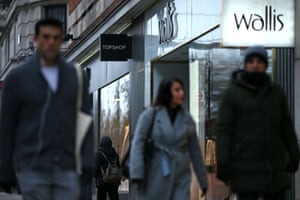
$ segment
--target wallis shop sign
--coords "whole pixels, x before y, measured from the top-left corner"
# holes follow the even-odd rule
[[[245,1],[237,0],[223,0],[222,19],[221,23],[222,41],[223,46],[249,46],[258,44],[270,47],[290,47],[294,46],[294,36],[295,32],[294,27],[295,23],[294,14],[295,14],[294,7],[294,0],[249,0]]]

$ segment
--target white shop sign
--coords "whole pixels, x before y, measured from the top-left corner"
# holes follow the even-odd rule
[[[174,0],[170,0],[167,4],[166,8],[164,9],[163,10],[162,15],[163,16],[159,17],[159,43],[162,44],[168,43],[175,39],[177,37],[178,33],[178,21],[177,17],[176,6]]]
[[[294,16],[295,16],[294,0],[249,0],[245,1],[237,0],[223,0],[221,19],[221,34],[223,46],[241,46],[262,45],[270,47],[290,47],[294,46],[295,28],[294,30],[295,22]]]

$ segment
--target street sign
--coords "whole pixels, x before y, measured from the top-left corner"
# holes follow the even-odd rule
[[[131,59],[131,53],[132,49],[131,38],[124,34],[102,34],[101,36],[101,40],[100,57],[101,61],[127,61],[130,57]]]
[[[295,13],[294,0],[249,0],[245,1],[237,0],[223,0],[223,5],[221,19],[222,42],[223,46],[242,46],[261,45],[271,47],[294,47],[295,29]]]

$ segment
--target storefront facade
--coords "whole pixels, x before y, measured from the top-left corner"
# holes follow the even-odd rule
[[[174,0],[170,4],[166,3],[164,7],[160,5],[147,13],[146,36],[146,46],[150,47],[151,51],[147,52],[146,63],[146,80],[149,76],[149,83],[148,94],[146,94],[145,104],[148,105],[155,94],[159,82],[163,77],[170,76],[176,76],[182,79],[186,85],[187,101],[185,107],[192,115],[197,125],[199,137],[209,174],[209,181],[210,187],[207,198],[211,199],[222,198],[228,193],[228,189],[220,182],[215,177],[215,172],[216,163],[214,149],[214,141],[216,137],[214,133],[214,128],[219,101],[222,93],[225,89],[230,80],[232,71],[243,68],[243,62],[244,50],[248,45],[242,45],[244,48],[234,47],[227,48],[223,46],[222,35],[220,25],[223,29],[221,22],[220,7],[220,1],[187,1],[183,2]],[[266,43],[269,59],[268,73],[272,77],[273,81],[281,85],[286,93],[292,118],[295,118],[295,78],[297,82],[295,75],[294,52],[294,38],[290,33],[285,36],[293,38],[286,41],[278,39],[275,44],[269,39]],[[173,39],[171,33],[168,42],[161,42],[161,38],[164,38],[164,32],[160,30],[161,17],[163,8],[171,17],[165,14],[164,23],[168,24],[168,19],[172,17],[175,7],[176,9],[177,22],[174,23],[177,37]],[[295,181],[295,177],[291,175],[291,190],[287,192],[286,199],[297,199],[299,195],[296,193],[298,186]],[[270,5],[263,7],[264,11],[273,7]],[[249,45],[264,44],[260,41]],[[292,35],[294,35],[294,28],[292,28]],[[272,12],[277,12],[274,7]],[[281,11],[278,8],[277,14]],[[196,198],[197,194],[192,195]],[[289,26],[288,23],[283,26]],[[289,0],[286,4],[290,4]]]
[[[295,91],[294,103],[295,107],[294,106],[295,116],[295,121],[296,131],[298,135],[298,141],[300,138],[300,77],[300,35],[296,34],[295,39],[295,64],[295,68],[294,77],[295,81],[294,83],[295,87],[294,91]],[[299,1],[295,1],[296,6],[295,4],[296,15],[295,20],[296,27],[295,33],[300,33],[300,11],[299,13],[300,7],[300,3]],[[299,191],[300,185],[300,173],[298,172],[296,176],[295,193],[295,199],[298,200],[300,199],[300,189]]]
[[[209,171],[209,179],[210,189],[208,193],[208,198],[221,198],[227,196],[228,188],[215,178],[216,166],[214,139],[215,140],[214,128],[219,99],[230,79],[232,71],[242,68],[243,62],[244,48],[225,48],[221,46],[221,31],[220,27],[221,15],[221,2],[217,0],[164,0],[162,1],[151,1],[148,6],[142,7],[134,20],[125,17],[127,12],[137,12],[130,3],[124,5],[120,12],[119,21],[114,20],[118,17],[113,17],[114,23],[108,22],[89,38],[95,38],[93,42],[84,42],[82,46],[68,56],[69,60],[79,62],[90,70],[90,91],[93,98],[93,109],[95,124],[96,139],[97,143],[103,135],[110,135],[113,139],[114,146],[122,157],[128,148],[130,137],[134,131],[137,119],[144,108],[150,105],[156,93],[157,87],[162,78],[168,76],[176,76],[184,81],[186,89],[186,102],[185,109],[191,113],[197,125],[198,134],[207,167]],[[132,58],[122,62],[101,61],[98,40],[101,33],[126,34],[132,38]],[[269,62],[268,72],[275,81],[282,83],[288,92],[291,105],[294,101],[293,82],[289,77],[293,75],[294,63],[284,63],[290,70],[286,73],[281,73],[280,63],[292,58],[294,52],[293,48],[276,49],[268,48]],[[197,183],[193,179],[192,189],[192,199],[201,199]],[[120,188],[120,192],[128,192],[128,185],[125,181]],[[294,199],[292,194],[287,199]],[[292,104],[291,111],[295,110]]]
[[[146,106],[156,94],[157,87],[160,81],[163,77],[174,76],[178,77],[184,81],[186,88],[186,102],[185,109],[191,113],[197,125],[198,134],[208,172],[209,188],[207,195],[207,199],[223,199],[228,195],[229,189],[223,183],[216,179],[216,165],[215,142],[216,136],[214,132],[218,104],[222,94],[230,80],[232,72],[243,67],[243,49],[235,48],[221,48],[220,25],[220,1],[172,1],[173,5],[169,7],[168,3],[164,5],[159,5],[152,11],[148,12],[147,25],[146,46],[151,47],[151,52],[147,52],[146,69],[148,63],[150,69],[146,73],[150,78],[148,96],[145,100]],[[161,34],[158,24],[160,24],[161,13],[165,10],[165,13],[172,13],[170,7],[176,8],[177,22],[173,23],[177,26],[177,36],[174,40],[165,42],[160,42]],[[192,194],[192,199],[201,199],[200,195],[201,191],[197,190],[197,183],[194,178],[191,186]],[[272,74],[272,51],[270,48],[269,53],[270,64],[268,73]],[[163,20],[169,18],[166,14]]]

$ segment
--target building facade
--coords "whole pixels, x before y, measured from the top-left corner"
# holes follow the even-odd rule
[[[185,109],[191,112],[197,124],[198,134],[207,167],[209,171],[209,179],[210,189],[208,193],[208,198],[223,198],[229,189],[215,178],[214,129],[216,114],[218,110],[218,101],[229,80],[232,71],[242,67],[244,48],[226,48],[221,46],[220,21],[221,2],[217,0],[111,0],[28,1],[13,1],[4,3],[0,13],[0,81],[11,69],[31,54],[35,46],[31,43],[34,30],[33,26],[38,19],[48,16],[57,17],[64,20],[66,33],[71,34],[74,40],[66,43],[62,50],[69,61],[80,63],[88,72],[90,80],[90,93],[92,97],[93,110],[95,123],[95,140],[97,144],[102,135],[110,135],[113,139],[113,144],[122,159],[129,145],[130,137],[134,131],[137,119],[144,108],[150,105],[156,92],[159,81],[165,76],[176,76],[184,80],[187,95]],[[268,48],[270,65],[268,73],[284,88],[287,94],[291,113],[294,118],[297,132],[300,139],[300,35],[296,34],[295,48]],[[125,61],[101,61],[101,34],[127,35],[131,40],[131,56]],[[300,173],[291,178],[292,189],[287,195],[287,200],[300,200]],[[300,32],[300,2],[296,0],[296,28],[295,33]],[[192,200],[201,199],[196,180],[192,180]],[[129,189],[127,180],[120,187],[120,193],[128,193]]]
[[[66,55],[70,61],[76,61],[89,68],[91,81],[91,92],[93,96],[94,110],[96,125],[96,138],[108,134],[115,138],[115,146],[122,155],[129,138],[128,134],[133,132],[138,115],[144,108],[150,105],[155,94],[159,81],[166,76],[178,76],[185,82],[187,94],[186,109],[190,111],[198,126],[199,137],[208,167],[211,172],[209,176],[211,189],[208,194],[212,197],[222,197],[229,189],[215,179],[215,164],[214,155],[211,150],[214,138],[214,128],[216,113],[218,109],[218,100],[227,83],[233,70],[241,68],[244,48],[225,48],[221,46],[220,30],[221,6],[220,1],[198,0],[184,0],[144,1],[140,0],[126,1],[119,1],[103,1],[100,7],[98,0],[89,3],[95,5],[99,4],[97,8],[90,6],[84,1],[72,1],[75,6],[73,13],[69,13],[71,20],[79,23],[67,29],[81,39],[72,43]],[[297,132],[300,132],[297,107],[300,101],[298,92],[300,84],[297,78],[299,54],[299,39],[296,34],[296,48],[269,48],[268,51],[270,64],[268,73],[284,88],[288,96],[291,112],[295,119]],[[124,62],[101,61],[101,45],[100,38],[101,34],[125,34],[132,38],[132,57]],[[297,188],[300,187],[298,179],[291,178],[292,189],[287,195],[287,199],[300,199]],[[199,192],[194,185],[193,190],[193,199],[199,199]],[[95,16],[95,10],[102,8],[102,12]],[[300,19],[296,8],[296,20]],[[297,8],[300,3],[295,0]],[[83,5],[88,11],[82,10]],[[74,13],[86,13],[82,15]],[[86,28],[87,24],[93,24]]]
[[[296,13],[295,21],[296,26],[296,30],[295,31],[296,35],[295,44],[295,55],[294,59],[295,67],[295,71],[293,76],[294,78],[294,84],[295,88],[294,90],[295,94],[294,99],[294,111],[296,131],[298,135],[298,139],[300,139],[300,35],[298,34],[300,30],[300,11],[299,13],[300,6],[300,2],[297,0],[295,1],[296,5],[295,7]],[[298,200],[300,199],[300,173],[298,172],[296,176],[295,185],[295,199]]]
[[[1,34],[0,39],[0,80],[3,80],[9,71],[30,56],[31,56],[35,48],[32,40],[34,33],[34,26],[37,21],[43,17],[50,17],[60,19],[64,24],[66,30],[67,23],[66,19],[67,15],[67,1],[61,0],[26,0],[22,1],[14,0],[2,0],[0,3],[0,30]],[[65,51],[67,46],[62,48],[62,51]]]

